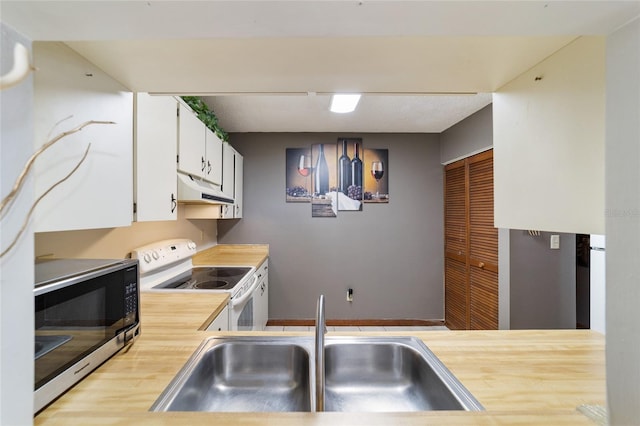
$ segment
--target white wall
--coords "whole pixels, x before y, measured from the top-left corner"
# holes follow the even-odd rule
[[[494,128],[495,225],[500,228],[527,229],[573,233],[604,233],[604,115],[605,86],[604,37],[581,37],[495,92],[493,106]]]
[[[637,19],[607,38],[606,63],[607,67],[606,136],[606,349],[608,406],[611,425],[625,425],[638,424],[640,413],[640,335],[638,328],[640,297],[640,270],[638,266],[640,253],[640,16]]]
[[[33,229],[29,224],[17,245],[0,260],[0,425],[24,425],[32,423],[33,415],[34,328],[33,265]],[[0,91],[0,172],[0,192],[3,198],[9,193],[17,177],[33,150],[33,120],[32,109],[33,83],[31,75],[19,85]],[[33,180],[29,177],[8,213],[2,216],[0,224],[1,251],[5,250],[21,227],[28,210],[34,200]],[[1,68],[0,76],[12,69],[14,44],[19,41],[30,50],[31,42],[0,21]]]

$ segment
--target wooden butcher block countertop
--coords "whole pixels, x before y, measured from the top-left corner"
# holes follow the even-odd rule
[[[181,293],[163,294],[142,293],[141,298],[142,334],[134,343],[117,354],[40,413],[34,420],[35,425],[235,425],[243,424],[256,425],[440,425],[463,424],[486,425],[505,424],[594,425],[592,421],[576,409],[581,405],[604,406],[606,398],[604,336],[588,330],[542,331],[422,331],[412,333],[422,340],[485,407],[485,412],[436,411],[413,413],[190,413],[186,412],[150,413],[148,409],[202,341],[207,337],[215,335],[281,335],[285,333],[223,333],[199,331],[226,302],[225,296]],[[238,252],[240,246],[223,247],[217,246],[197,256],[203,264],[260,264],[268,254],[266,246],[244,246],[251,253],[244,260]],[[406,335],[406,332],[373,332],[368,335]],[[314,333],[286,333],[308,335]]]
[[[267,259],[269,252],[268,245],[262,244],[239,244],[235,245],[218,245],[198,253],[193,258],[194,265],[227,266],[251,266],[258,267],[263,261]]]

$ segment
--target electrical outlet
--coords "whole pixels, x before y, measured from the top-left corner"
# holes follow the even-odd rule
[[[346,301],[347,300],[349,302],[353,302],[353,289],[349,288],[347,291]]]
[[[550,249],[560,249],[560,236],[558,235],[551,235],[550,240]]]

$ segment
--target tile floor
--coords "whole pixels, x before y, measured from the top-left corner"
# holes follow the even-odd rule
[[[424,331],[447,330],[449,329],[445,326],[370,326],[328,326],[326,331],[335,332],[371,331],[400,331],[404,332],[417,331]],[[313,331],[315,327],[311,326],[267,326],[264,331]]]

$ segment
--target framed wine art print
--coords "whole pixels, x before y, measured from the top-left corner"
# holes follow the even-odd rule
[[[310,202],[313,193],[311,183],[313,166],[312,168],[311,146],[306,148],[286,148],[286,202]]]
[[[337,143],[316,144],[306,147],[286,148],[286,202],[311,203],[312,217],[337,217],[338,212],[353,211],[362,211],[365,203],[389,203],[388,178],[388,149],[368,149],[363,146],[362,138],[338,138]]]

